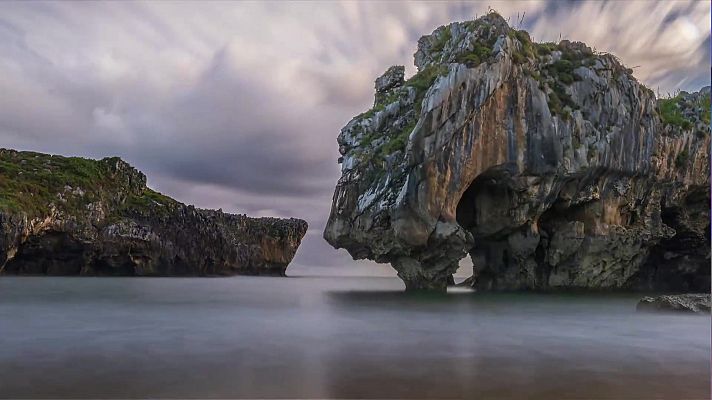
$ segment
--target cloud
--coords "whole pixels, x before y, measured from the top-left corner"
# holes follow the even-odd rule
[[[708,83],[710,9],[703,2],[485,2],[345,2],[110,2],[73,4],[69,2],[5,2],[0,17],[0,144],[5,147],[93,157],[120,155],[149,175],[149,185],[190,204],[256,215],[296,216],[307,219],[311,227],[294,264],[309,267],[347,265],[384,271],[370,263],[351,263],[346,252],[330,249],[320,237],[328,214],[334,185],[338,177],[336,135],[349,119],[372,106],[374,79],[390,65],[405,64],[409,75],[415,72],[412,60],[418,37],[449,21],[473,19],[492,6],[516,25],[524,14],[522,25],[538,40],[565,38],[585,41],[600,50],[616,53],[645,84],[664,93],[679,88],[690,90]]]
[[[578,2],[568,7],[561,7],[544,14],[530,25],[534,40],[547,41],[558,40],[559,36],[573,40],[583,41],[598,50],[615,54],[628,66],[634,68],[636,77],[643,83],[655,90],[659,89],[664,94],[678,89],[697,90],[702,86],[709,85],[710,35],[710,8],[708,3],[695,1],[662,1],[631,0],[623,2],[612,1],[604,2]]]

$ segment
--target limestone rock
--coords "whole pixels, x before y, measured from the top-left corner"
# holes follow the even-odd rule
[[[0,272],[7,274],[167,276],[172,275],[225,275],[238,274],[283,275],[307,230],[307,222],[298,219],[254,218],[187,206],[146,187],[146,176],[118,158],[107,158],[98,161],[0,149]]]
[[[670,99],[656,99],[613,54],[597,53],[581,42],[533,43],[526,32],[511,29],[502,17],[493,12],[477,20],[451,23],[420,39],[414,57],[418,72],[413,77],[378,94],[373,108],[352,119],[338,135],[342,176],[336,185],[330,217],[324,232],[325,239],[336,248],[345,248],[354,258],[392,264],[409,289],[445,289],[448,277],[457,269],[459,260],[469,254],[474,262],[472,285],[480,289],[624,288],[699,291],[709,290],[709,90],[680,94]]]
[[[666,295],[654,297],[644,297],[638,304],[636,309],[639,311],[651,311],[655,312],[666,311],[689,312],[700,313],[710,313],[712,302],[710,294],[682,294],[680,295]]]
[[[383,93],[389,91],[389,90],[402,85],[404,81],[405,70],[405,66],[391,66],[383,75],[376,79],[375,84],[375,89],[377,93]]]

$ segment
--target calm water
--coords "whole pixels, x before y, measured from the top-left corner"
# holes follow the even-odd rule
[[[701,316],[637,314],[634,310],[638,296],[522,295],[480,295],[461,292],[444,295],[413,296],[400,293],[402,284],[394,278],[273,278],[244,277],[226,278],[50,278],[0,277],[0,397],[110,397],[233,398],[237,397],[370,398],[602,398],[629,399],[672,398],[709,399],[710,318]]]

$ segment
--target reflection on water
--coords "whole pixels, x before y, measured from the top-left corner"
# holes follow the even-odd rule
[[[587,398],[645,399],[654,398],[709,398],[710,321],[708,317],[661,314],[637,314],[634,310],[638,295],[603,296],[524,294],[488,295],[463,292],[440,295],[411,295],[400,292],[402,284],[394,278],[269,278],[247,277],[223,278],[40,278],[4,277],[0,279],[0,397],[76,397],[268,398],[273,397],[334,398]]]

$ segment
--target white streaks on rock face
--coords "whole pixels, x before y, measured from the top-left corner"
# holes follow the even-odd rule
[[[343,174],[336,187],[332,211],[323,237],[336,248],[345,248],[355,257],[391,263],[410,289],[444,289],[450,275],[457,269],[459,260],[469,253],[474,262],[472,285],[484,289],[509,289],[561,287],[616,288],[625,287],[695,289],[708,287],[709,243],[704,232],[709,223],[709,126],[700,123],[709,104],[709,91],[679,96],[672,114],[693,122],[684,124],[662,112],[652,92],[639,83],[613,55],[596,53],[579,42],[531,43],[527,32],[512,30],[499,15],[492,13],[477,20],[443,26],[419,40],[414,58],[419,73],[403,82],[398,68],[390,68],[378,81],[374,108],[354,118],[339,134]],[[672,252],[674,261],[659,265],[660,254]]]

